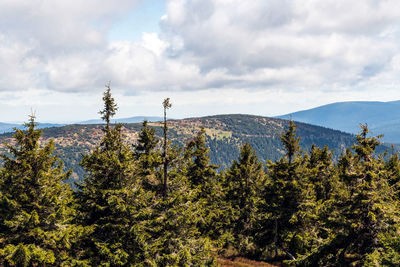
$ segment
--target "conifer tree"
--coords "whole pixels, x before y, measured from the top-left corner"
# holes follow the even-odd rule
[[[400,159],[399,152],[394,150],[393,145],[392,147],[392,153],[389,157],[387,161],[385,163],[385,169],[387,172],[389,185],[395,190],[398,201],[400,198]]]
[[[83,256],[90,260],[91,265],[119,266],[138,263],[143,260],[146,246],[143,232],[140,226],[146,213],[147,196],[138,185],[135,175],[135,165],[133,160],[134,156],[128,145],[123,142],[122,135],[122,126],[118,125],[114,127],[110,126],[110,121],[117,108],[110,92],[109,83],[103,97],[104,108],[100,113],[106,124],[104,130],[104,136],[99,146],[94,149],[90,154],[84,155],[81,164],[87,172],[85,179],[78,187],[77,197],[79,202],[80,220],[83,225],[90,228],[91,232],[84,241],[87,253]]]
[[[262,223],[259,240],[261,247],[270,247],[271,244],[275,251],[275,258],[280,256],[280,251],[284,252],[288,258],[295,259],[296,253],[300,253],[304,248],[304,244],[302,240],[300,227],[302,223],[301,219],[298,215],[302,201],[306,201],[303,194],[306,190],[303,190],[304,179],[303,162],[300,153],[299,139],[296,135],[296,127],[293,121],[290,121],[288,129],[284,132],[280,138],[285,149],[285,156],[274,163],[269,160],[267,164],[268,172],[268,179],[264,196],[266,204],[263,208],[267,220]]]
[[[309,181],[313,186],[313,190],[315,193],[315,201],[325,201],[331,198],[331,195],[337,182],[334,178],[333,172],[332,151],[329,152],[328,145],[321,149],[313,144],[310,151],[310,155],[308,159],[306,168],[308,172],[306,176]]]
[[[159,142],[155,135],[155,131],[154,128],[150,128],[148,125],[148,121],[144,120],[142,125],[143,127],[140,133],[139,132],[139,137],[138,141],[136,145],[134,145],[136,159],[139,159],[141,155],[148,155],[152,153],[156,148],[156,147]],[[152,163],[149,163],[149,166],[144,166],[147,168],[151,168]]]
[[[149,237],[148,244],[150,244],[147,253],[146,262],[151,266],[211,266],[215,265],[214,258],[211,253],[211,245],[207,237],[202,236],[198,229],[198,226],[203,215],[201,207],[196,199],[196,194],[191,190],[190,185],[186,177],[179,171],[172,167],[168,173],[169,185],[169,191],[167,196],[156,194],[156,197],[151,201],[152,210],[146,225],[147,233]]]
[[[297,152],[300,151],[299,141],[299,137],[296,137],[296,127],[295,123],[291,120],[290,119],[288,130],[284,132],[285,133],[281,136],[280,137],[281,141],[286,151],[287,161],[288,159],[288,164],[291,165],[294,157],[295,157]]]
[[[210,163],[209,150],[206,145],[205,132],[204,126],[200,130],[194,138],[187,143],[185,147],[186,173],[188,179],[192,190],[195,190],[197,195],[195,199],[202,207],[202,216],[200,221],[198,227],[202,235],[207,236],[215,240],[220,238],[224,231],[223,217],[226,210],[224,206],[223,191],[219,177],[216,172],[217,166]]]
[[[203,238],[198,230],[198,226],[203,217],[202,205],[198,202],[197,195],[197,191],[192,188],[187,176],[185,161],[182,154],[182,150],[173,145],[164,138],[163,142],[162,153],[155,147],[154,131],[145,128],[144,126],[140,135],[140,139],[138,143],[135,147],[135,154],[139,156],[138,173],[147,172],[148,176],[159,178],[152,181],[155,183],[143,189],[152,196],[147,202],[150,207],[146,220],[142,222],[141,227],[145,230],[147,238],[143,262],[151,266],[208,266],[214,264],[214,259],[211,254],[211,247],[208,238]],[[164,168],[160,169],[154,166],[150,168],[146,167],[145,170],[140,170],[144,165],[140,163],[141,160],[146,159],[146,155],[158,155],[162,154],[162,160],[155,163],[164,163]],[[166,123],[164,126],[164,137],[166,137],[167,131]],[[165,107],[169,107],[167,100]]]
[[[169,98],[165,98],[163,102],[164,115],[163,132],[164,136],[163,145],[163,158],[164,162],[163,167],[163,195],[167,197],[168,191],[168,177],[167,179],[168,173],[168,165],[169,163],[167,155],[168,155],[167,149],[168,147],[168,133],[167,116],[166,112],[172,105]]]
[[[265,181],[265,177],[261,162],[259,162],[257,155],[250,145],[247,143],[241,147],[240,155],[238,161],[234,160],[226,175],[226,198],[233,210],[231,225],[237,243],[235,244],[243,253],[247,253],[252,242],[250,233],[257,218],[259,204],[261,200],[261,192]]]
[[[143,186],[154,191],[156,191],[155,187],[157,186],[157,169],[161,166],[162,162],[161,153],[157,146],[159,141],[155,135],[155,131],[154,128],[150,128],[146,119],[143,123],[143,128],[139,134],[139,138],[136,145],[134,145],[134,153],[138,166],[137,172],[142,181],[141,181]]]
[[[26,131],[16,129],[14,135],[15,145],[7,145],[9,153],[2,155],[4,165],[0,172],[0,266],[69,266],[85,263],[76,261],[75,256],[69,253],[70,248],[76,241],[82,229],[71,224],[74,213],[72,206],[72,192],[68,184],[63,183],[70,175],[71,171],[65,172],[63,164],[54,153],[54,145],[51,141],[41,147],[40,143],[41,131],[36,129],[35,116],[31,114],[29,123],[25,124]]]
[[[198,227],[203,219],[203,206],[198,197],[198,192],[192,188],[191,184],[188,179],[185,163],[181,150],[171,146],[168,142],[167,154],[168,168],[167,174],[168,188],[168,194],[164,194],[164,168],[162,173],[156,170],[156,175],[159,175],[161,179],[159,179],[162,190],[157,190],[150,204],[152,208],[146,227],[149,238],[148,242],[151,246],[148,251],[146,262],[153,266],[210,266],[214,264],[214,259],[211,253],[211,246],[207,237],[202,237]]]
[[[209,150],[206,146],[205,135],[205,129],[202,127],[196,136],[186,144],[185,151],[185,156],[188,160],[187,173],[188,178],[190,182],[193,187],[201,187],[200,194],[206,195],[210,194],[215,184],[216,176],[216,172],[217,166],[210,164],[210,159],[208,155]]]
[[[331,227],[333,231],[327,241],[300,263],[304,265],[342,265],[363,264],[367,266],[383,264],[382,260],[387,258],[387,252],[392,241],[396,243],[396,237],[399,229],[398,224],[399,220],[398,205],[395,195],[395,191],[389,184],[388,174],[385,170],[383,157],[374,157],[375,148],[380,144],[379,137],[368,137],[369,130],[366,125],[361,125],[361,133],[356,135],[357,143],[353,145],[355,155],[349,149],[340,159],[338,165],[341,186],[335,191],[333,208],[325,221],[325,227]]]

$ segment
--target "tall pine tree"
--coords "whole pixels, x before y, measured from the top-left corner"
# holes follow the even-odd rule
[[[238,248],[243,253],[248,253],[253,243],[251,232],[252,232],[254,224],[257,220],[258,210],[261,200],[261,193],[264,186],[265,178],[265,174],[262,167],[262,163],[258,159],[256,153],[248,143],[246,143],[241,147],[239,159],[234,161],[231,166],[226,175],[226,199],[232,209],[231,221],[229,226],[233,231],[235,239],[234,246]]]
[[[14,136],[15,145],[8,145],[9,154],[2,155],[4,166],[0,171],[0,266],[71,266],[82,262],[76,261],[75,256],[70,254],[69,250],[76,241],[82,229],[71,224],[74,213],[72,206],[72,192],[68,184],[63,183],[70,175],[70,171],[65,172],[63,164],[54,153],[54,146],[52,141],[40,146],[41,131],[35,129],[35,118],[32,114],[29,123],[25,124],[26,131],[16,129]]]
[[[380,143],[379,138],[368,136],[369,131],[367,126],[361,125],[361,133],[356,135],[357,143],[352,146],[355,153],[348,149],[339,160],[338,169],[340,185],[333,195],[331,208],[323,226],[331,228],[332,232],[327,241],[300,263],[304,265],[338,265],[345,266],[357,264],[357,265],[376,266],[390,263],[387,257],[389,251],[394,252],[391,243],[398,244],[395,238],[398,234],[399,213],[395,189],[389,185],[390,181],[386,170],[383,157],[377,157],[373,154]],[[390,254],[399,260],[399,254]]]
[[[155,131],[154,128],[150,128],[146,119],[143,123],[143,128],[139,134],[139,138],[136,144],[133,146],[134,150],[134,155],[138,165],[137,173],[140,178],[142,185],[146,188],[155,191],[158,184],[157,171],[162,164],[162,158],[161,152],[158,148],[159,141],[155,135]]]
[[[104,136],[100,144],[90,154],[84,155],[81,164],[87,173],[82,183],[78,185],[77,197],[79,202],[80,217],[78,218],[83,225],[91,230],[84,240],[86,254],[82,258],[89,259],[92,266],[119,266],[138,263],[142,262],[146,249],[146,240],[144,231],[140,226],[149,211],[146,207],[148,194],[146,195],[138,184],[135,173],[134,155],[129,146],[123,142],[122,125],[112,126],[109,121],[115,114],[117,107],[110,91],[109,83],[103,97],[104,108],[100,113],[106,124],[103,130]]]
[[[302,241],[301,230],[302,218],[298,216],[301,204],[304,200],[303,173],[303,161],[300,153],[299,137],[296,137],[296,127],[293,121],[290,121],[288,129],[284,132],[280,138],[285,150],[285,156],[273,164],[270,160],[267,165],[268,171],[268,178],[264,197],[266,204],[263,208],[266,220],[262,223],[260,237],[260,247],[273,247],[275,250],[275,258],[281,257],[281,251],[290,259],[295,259],[295,255],[304,249],[304,244]]]

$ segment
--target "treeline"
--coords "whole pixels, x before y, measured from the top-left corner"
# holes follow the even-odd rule
[[[210,164],[204,129],[182,148],[172,145],[168,140],[168,123],[164,120],[163,137],[160,141],[145,121],[136,144],[125,144],[120,125],[111,126],[110,121],[118,109],[108,87],[103,97],[104,109],[100,112],[105,123],[101,143],[91,152],[83,156],[81,165],[86,171],[85,179],[77,185],[77,191],[64,182],[71,175],[71,171],[64,171],[63,163],[55,154],[52,141],[40,147],[41,131],[36,129],[35,117],[31,116],[26,131],[16,130],[14,137],[17,144],[8,146],[8,153],[2,155],[4,164],[0,171],[0,266],[215,266],[219,256],[228,257],[242,256],[257,260],[303,266],[400,266],[399,212],[400,182],[400,161],[398,153],[375,155],[375,150],[380,143],[379,138],[369,136],[367,127],[363,126],[355,144],[334,161],[330,149],[314,146],[306,153],[301,150],[293,121],[280,138],[285,150],[285,156],[274,162],[261,163],[251,146],[245,143],[240,149],[240,155],[226,171],[217,172],[218,166]],[[170,104],[167,98],[163,104],[165,117]]]

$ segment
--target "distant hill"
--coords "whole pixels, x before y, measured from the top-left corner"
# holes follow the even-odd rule
[[[112,123],[140,123],[146,120],[150,122],[154,122],[161,121],[164,119],[162,117],[150,116],[133,116],[135,117],[126,118],[114,119],[113,118]],[[6,123],[0,122],[0,134],[3,133],[13,132],[15,128],[19,129],[23,129],[24,128],[23,124],[11,123]],[[57,123],[42,123],[38,122],[38,128],[62,127],[68,124],[64,123],[65,124]],[[92,119],[94,120],[90,120],[74,123],[77,124],[101,124],[104,122],[100,119]]]
[[[288,125],[288,121],[280,119],[248,115],[233,114],[235,115],[222,115],[169,121],[169,137],[176,144],[182,146],[198,132],[201,126],[205,127],[207,143],[210,148],[210,155],[212,163],[217,164],[224,168],[231,165],[232,160],[239,158],[239,145],[247,142],[251,144],[256,151],[260,159],[265,162],[266,159],[275,160],[281,157],[284,152],[279,137]],[[43,142],[54,139],[56,150],[65,163],[66,167],[74,170],[74,180],[82,179],[84,173],[79,164],[83,153],[88,153],[102,138],[102,125],[96,124],[77,125],[77,124],[44,129],[43,136]],[[313,142],[319,146],[327,145],[334,150],[337,157],[346,147],[352,146],[355,137],[343,132],[303,123],[297,123],[297,133],[301,138],[301,145],[304,150],[308,150]],[[138,133],[142,127],[141,123],[124,124],[123,131],[127,142],[131,144],[135,143],[138,137]],[[162,123],[153,121],[149,126],[154,127],[158,136],[162,136]],[[12,133],[0,135],[0,144],[7,142],[12,142]]]
[[[400,143],[400,101],[382,102],[355,101],[357,102],[340,102],[326,105],[311,109],[288,114],[277,117],[280,118],[303,122],[339,130],[351,133],[356,133],[360,131],[359,124],[363,124],[368,123],[369,128],[375,135],[384,134],[384,138],[382,140],[393,143]]]
[[[20,125],[17,124],[5,123],[0,122],[0,133],[10,132],[13,131],[14,126],[15,127],[19,127]]]
[[[22,129],[24,128],[23,124],[5,123],[0,122],[0,133],[4,133],[13,132],[15,127],[16,128],[18,129]],[[59,127],[64,126],[67,124],[62,124],[44,123],[38,123],[38,128],[42,128]]]
[[[145,120],[152,122],[162,121],[163,119],[162,117],[150,116],[135,116],[133,117],[127,118],[113,119],[112,122],[115,123],[139,123],[144,121]],[[101,124],[104,122],[100,119],[92,119],[94,120],[89,120],[76,123],[78,124]]]

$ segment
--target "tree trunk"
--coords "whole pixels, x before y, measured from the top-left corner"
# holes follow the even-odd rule
[[[167,151],[167,126],[166,113],[166,109],[164,106],[164,127],[163,131],[164,135],[163,154],[164,161],[163,170],[163,196],[166,197],[167,195],[168,189],[167,170],[168,166]]]

